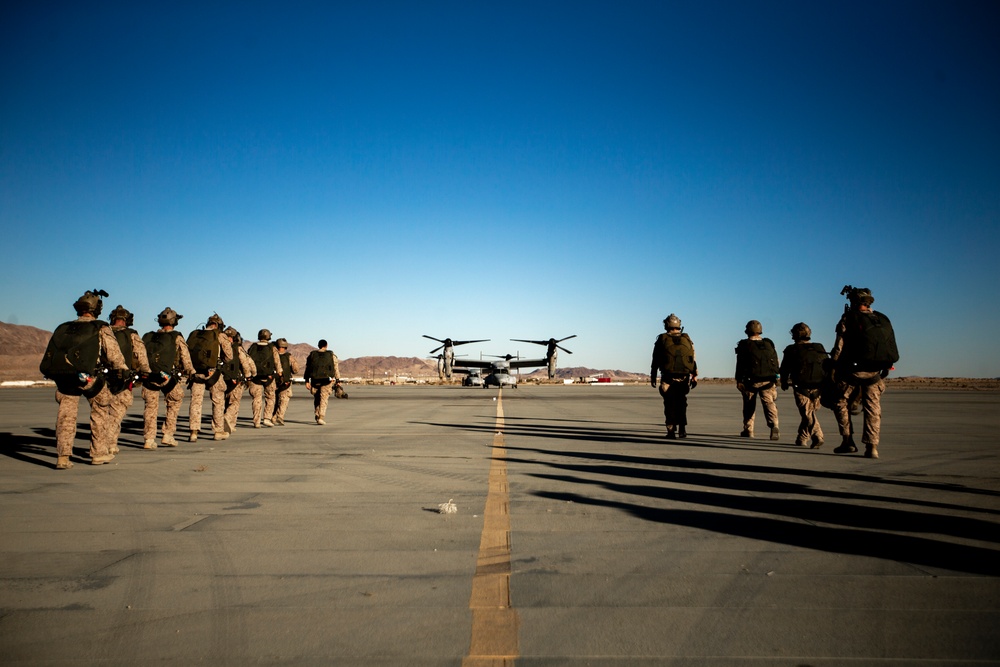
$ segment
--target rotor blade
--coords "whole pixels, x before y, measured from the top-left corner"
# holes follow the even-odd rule
[[[559,343],[569,339],[577,337],[575,334],[558,340],[555,342]]]
[[[463,345],[473,343],[482,342],[486,342],[491,339],[478,339],[480,340],[457,341],[453,341],[453,346]]]
[[[569,354],[573,354],[571,353],[573,352],[565,348],[560,345],[556,345],[557,348]]]
[[[430,351],[429,354],[433,354],[440,350],[445,346],[443,345],[440,346]]]
[[[548,341],[527,340],[525,339],[510,339],[511,341],[531,343],[541,345],[548,345]]]
[[[444,343],[444,341],[431,336],[425,335],[423,335],[423,337],[436,341],[440,343]]]

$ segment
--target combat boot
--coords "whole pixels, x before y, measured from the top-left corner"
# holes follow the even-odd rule
[[[777,423],[770,428],[770,440],[775,441],[779,440],[780,432]]]
[[[673,427],[668,427],[666,435],[666,439],[676,439],[676,435],[675,428]]]
[[[687,434],[686,429],[684,425],[682,425],[678,427],[678,437],[683,439],[687,437]]]
[[[164,435],[161,441],[162,445],[169,447],[177,447],[178,444],[173,435]]]
[[[853,435],[848,435],[844,437],[841,445],[834,449],[834,453],[842,454],[845,453],[856,453],[858,450],[853,440]]]
[[[114,455],[109,454],[97,457],[93,457],[91,460],[91,465],[100,465],[104,464],[109,463],[114,459]]]
[[[68,456],[58,456],[57,461],[55,468],[58,470],[63,470],[68,469],[73,467],[73,463],[70,461],[70,457]]]
[[[199,432],[197,431],[192,431],[189,437],[189,442],[195,442],[198,440]]]
[[[821,438],[814,436],[812,440],[811,448],[817,449],[823,446],[824,440]]]
[[[214,440],[218,441],[225,440],[229,438],[229,433],[223,432],[216,432],[214,435]]]
[[[867,445],[864,456],[866,458],[877,459],[879,458],[877,449],[877,445]]]
[[[273,421],[270,419],[265,418],[264,420],[263,418],[262,424],[267,427],[273,427],[274,425]]]
[[[152,450],[157,448],[157,445],[155,439],[148,439],[150,440],[145,440],[143,448],[146,449]]]
[[[748,438],[752,438],[753,436],[752,431],[748,429],[745,429],[740,433],[740,437]]]
[[[317,425],[325,425],[326,423],[324,419],[322,418],[317,417],[316,421]]]

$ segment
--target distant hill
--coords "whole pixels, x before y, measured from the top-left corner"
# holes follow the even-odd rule
[[[50,337],[52,333],[34,327],[0,322],[0,381],[13,380],[43,380],[38,368]]]

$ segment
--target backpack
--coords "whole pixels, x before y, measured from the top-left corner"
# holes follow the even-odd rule
[[[791,346],[795,355],[795,362],[791,369],[791,377],[796,387],[811,389],[820,387],[827,375],[827,365],[828,355],[823,345],[818,343],[798,344]]]
[[[241,346],[234,341],[232,358],[222,363],[220,370],[228,391],[230,391],[245,380],[242,370],[242,366],[240,362],[240,352]]]
[[[287,352],[283,354],[278,354],[281,362],[280,381],[277,388],[281,390],[287,389],[291,384],[292,375],[291,364],[291,354]]]
[[[271,343],[252,343],[248,350],[248,354],[255,364],[257,371],[257,377],[274,375],[276,370],[273,356],[273,347]]]
[[[97,375],[101,348],[99,334],[100,328],[108,325],[104,322],[97,320],[67,322],[58,326],[51,336],[39,368],[44,377],[57,381],[70,376],[77,376],[81,373]]]
[[[331,350],[322,351],[316,350],[311,352],[307,360],[307,376],[311,379],[329,379],[334,373],[333,354]]]
[[[219,332],[214,329],[199,329],[191,332],[187,341],[193,365],[197,373],[206,373],[210,370],[218,368],[220,360],[220,349]]]
[[[143,335],[142,339],[146,349],[149,365],[153,374],[161,373],[170,374],[174,371],[177,355],[176,344],[176,337],[182,335],[178,331],[173,331],[167,332],[149,332]]]
[[[869,371],[879,371],[887,369],[899,360],[899,356],[893,329],[888,317],[876,311],[869,313],[852,311],[845,316],[844,351],[839,360],[850,370]]]
[[[676,375],[685,375],[693,373],[695,369],[694,347],[690,337],[686,334],[672,335],[666,333],[659,335],[657,343],[660,347],[663,364],[662,373]]]
[[[753,381],[773,380],[779,373],[780,366],[776,350],[772,341],[767,338],[757,340],[747,339],[740,341],[736,351],[739,358],[742,363],[742,374]]]
[[[111,328],[127,365],[130,370],[134,370],[135,364],[133,353],[133,348],[131,334],[134,332],[129,328],[120,329]]]

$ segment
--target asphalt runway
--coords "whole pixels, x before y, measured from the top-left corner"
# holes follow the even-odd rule
[[[820,415],[828,444],[816,451],[793,446],[797,415],[789,392],[780,394],[781,440],[740,439],[740,397],[733,386],[700,386],[690,395],[688,439],[665,441],[660,396],[650,387],[543,386],[502,391],[456,387],[349,387],[350,400],[332,401],[326,427],[313,425],[311,398],[297,385],[286,426],[253,430],[247,396],[233,437],[143,451],[139,395],[124,425],[120,454],[111,465],[88,466],[84,403],[73,470],[55,471],[53,390],[0,389],[0,665],[675,665],[862,665],[911,666],[1000,665],[1000,392],[890,390],[885,395],[881,460],[833,454],[839,439],[831,412]],[[184,402],[179,435],[188,432]],[[438,512],[451,499],[457,512]]]

